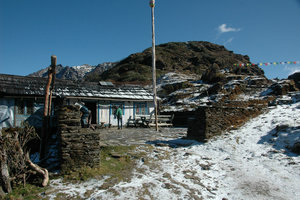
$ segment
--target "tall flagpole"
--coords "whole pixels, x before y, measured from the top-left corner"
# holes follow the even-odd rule
[[[156,65],[155,48],[155,35],[154,14],[155,0],[150,0],[150,5],[152,12],[151,11],[152,15],[152,68],[153,74],[152,72],[153,86],[153,97],[155,112],[155,119],[156,131],[158,131],[158,120],[157,116],[158,112],[157,105],[156,85]]]

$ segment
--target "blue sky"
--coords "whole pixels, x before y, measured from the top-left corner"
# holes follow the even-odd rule
[[[20,75],[27,75],[50,65],[50,55],[57,55],[59,65],[70,66],[86,64],[94,65],[105,62],[118,61],[133,53],[137,53],[151,46],[151,14],[148,0],[131,0],[127,1],[121,0],[0,0],[0,73]],[[300,61],[300,0],[162,0],[156,0],[155,14],[156,20],[156,43],[195,41],[207,41],[225,46],[228,49],[240,54],[248,55],[252,63],[267,62]],[[285,78],[292,72],[300,69],[300,64],[292,65],[271,65],[262,67],[268,78]]]

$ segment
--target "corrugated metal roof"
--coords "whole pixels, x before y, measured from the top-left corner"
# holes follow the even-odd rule
[[[100,83],[81,82],[77,82],[66,80],[60,80],[56,79],[54,88],[53,92],[53,96],[72,97],[79,97],[102,98],[127,99],[140,100],[145,100],[149,101],[153,99],[152,93],[140,86],[125,86],[103,85],[98,84]],[[43,96],[45,92],[44,90],[46,85],[47,79],[45,78],[19,76],[0,74],[0,94],[13,95],[24,95],[39,96]]]

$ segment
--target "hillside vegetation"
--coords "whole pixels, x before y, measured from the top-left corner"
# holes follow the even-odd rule
[[[174,42],[163,44],[156,46],[156,60],[157,78],[169,72],[177,72],[189,74],[194,74],[200,77],[205,73],[209,73],[208,70],[213,66],[219,70],[225,70],[231,73],[264,76],[264,71],[257,66],[245,67],[242,68],[234,65],[240,63],[250,63],[249,57],[233,53],[232,51],[228,51],[224,46],[213,44],[208,42],[196,41],[189,42]],[[151,82],[152,76],[152,55],[151,48],[149,48],[140,53],[132,54],[120,62],[114,67],[106,71],[99,76],[99,80],[110,80],[118,82],[134,82],[138,81],[143,82]],[[87,76],[85,80],[89,80]]]

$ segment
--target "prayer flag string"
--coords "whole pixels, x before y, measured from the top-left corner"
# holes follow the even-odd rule
[[[267,62],[261,63],[263,62],[257,63],[237,63],[233,65],[236,66],[243,67],[246,66],[256,66],[254,65],[261,66],[277,65],[292,64],[300,64],[300,61],[287,61],[285,62]]]

